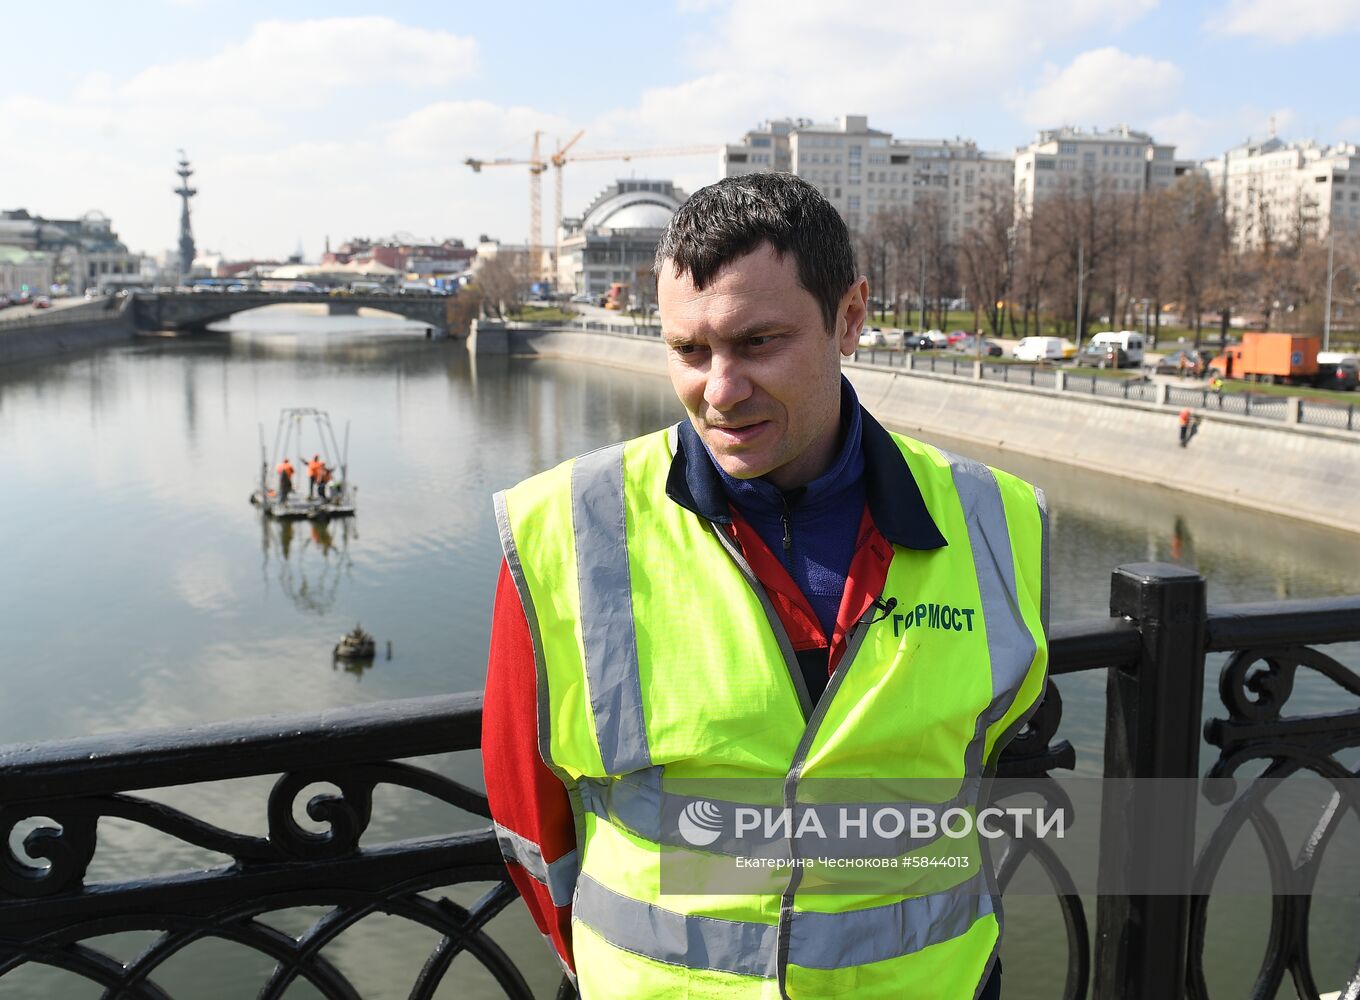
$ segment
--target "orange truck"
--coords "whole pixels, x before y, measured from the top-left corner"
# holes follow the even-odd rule
[[[1277,383],[1302,384],[1315,384],[1319,376],[1318,353],[1320,346],[1320,338],[1279,332],[1244,333],[1240,344],[1231,346],[1209,363],[1210,374],[1230,378]]]

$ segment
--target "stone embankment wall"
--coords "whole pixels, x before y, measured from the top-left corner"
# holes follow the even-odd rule
[[[1079,394],[979,381],[919,371],[891,370],[847,361],[845,371],[867,408],[889,427],[906,433],[919,432],[971,441],[1279,514],[1360,533],[1360,433],[1267,422],[1228,414],[1204,413],[1197,433],[1185,449],[1178,446],[1177,407],[1087,397]],[[665,354],[660,339],[579,330],[504,329],[494,335],[504,339],[502,353],[558,357],[665,375]]]
[[[0,312],[0,365],[45,359],[76,351],[128,340],[136,333],[130,308],[131,298],[100,298],[76,305],[8,319]]]

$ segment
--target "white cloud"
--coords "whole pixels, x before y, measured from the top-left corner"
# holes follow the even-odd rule
[[[890,118],[908,122],[946,106],[962,108],[973,102],[993,100],[1013,81],[1015,73],[1051,46],[1069,42],[1094,29],[1118,29],[1156,7],[1157,0],[1039,0],[1021,5],[1009,0],[981,0],[953,5],[921,0],[885,5],[862,5],[849,17],[843,8],[817,0],[731,0],[712,21],[712,33],[688,40],[687,51],[697,75],[681,83],[647,89],[635,105],[601,117],[595,126],[605,135],[657,144],[731,141],[763,118],[793,115],[828,121],[842,113],[869,113],[879,124]]]
[[[1289,44],[1308,38],[1324,38],[1360,28],[1360,6],[1353,0],[1232,0],[1210,17],[1206,26],[1222,34],[1252,37],[1266,42]]]
[[[295,107],[316,107],[337,90],[371,85],[373,81],[417,87],[437,86],[472,75],[477,67],[477,47],[475,41],[445,32],[406,26],[386,17],[372,16],[294,21],[271,20],[255,23],[246,39],[208,57],[149,67],[110,94],[118,100],[159,104],[191,102],[196,108],[268,99]]]
[[[485,100],[441,101],[425,106],[386,126],[388,147],[396,152],[413,156],[463,159],[469,157],[526,159],[531,151],[530,141],[534,130],[546,133],[541,140],[541,153],[552,151],[554,137],[566,135],[571,127],[567,119],[522,106],[503,107]]]
[[[1266,138],[1273,131],[1287,140],[1298,119],[1297,115],[1290,107],[1267,110],[1246,106],[1210,118],[1185,109],[1150,120],[1147,130],[1160,142],[1175,143],[1178,158],[1204,159],[1220,155],[1226,150],[1252,139],[1258,140]]]
[[[1050,65],[1045,70],[1039,85],[1021,99],[1021,110],[1026,120],[1035,125],[1053,127],[1068,124],[1080,125],[1143,121],[1150,115],[1166,110],[1177,99],[1182,83],[1182,73],[1173,63],[1144,56],[1133,56],[1111,46],[1081,53],[1065,69]]]
[[[1337,141],[1356,143],[1360,143],[1360,116],[1351,116],[1338,123],[1334,130],[1334,136]]]

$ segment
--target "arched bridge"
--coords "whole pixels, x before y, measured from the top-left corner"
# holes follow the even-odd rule
[[[449,313],[453,298],[445,296],[388,294],[334,295],[310,292],[178,293],[140,293],[135,293],[133,313],[137,327],[148,330],[187,330],[200,329],[238,313],[270,305],[301,303],[318,303],[327,305],[332,315],[355,314],[361,306],[383,311],[430,325],[439,335],[447,334],[450,326]]]

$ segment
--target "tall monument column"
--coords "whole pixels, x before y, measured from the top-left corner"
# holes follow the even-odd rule
[[[180,197],[182,202],[178,245],[180,264],[180,284],[186,284],[191,275],[192,266],[196,250],[191,228],[189,199],[197,193],[196,189],[189,186],[189,179],[193,172],[184,152],[181,148],[178,173],[181,180],[180,185],[175,191]]]

